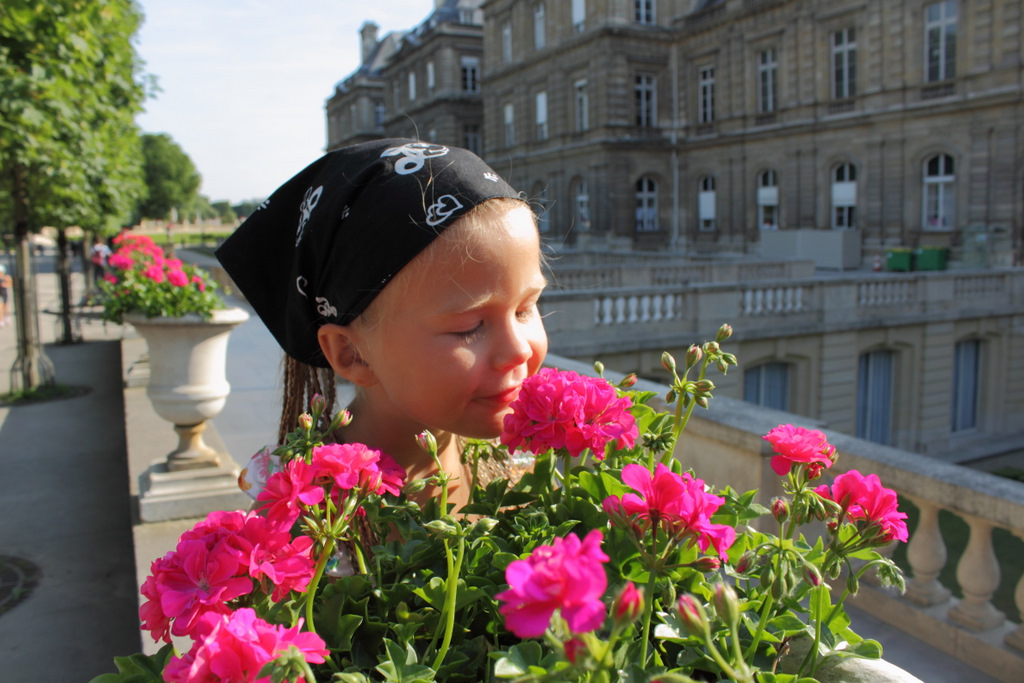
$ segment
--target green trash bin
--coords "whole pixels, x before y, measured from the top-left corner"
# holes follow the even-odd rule
[[[886,260],[887,270],[892,271],[911,271],[913,264],[914,252],[908,248],[901,248],[899,249],[891,249],[886,251]]]
[[[948,256],[948,248],[944,247],[922,247],[917,249],[915,255],[916,259],[916,269],[923,271],[932,271],[945,270]]]

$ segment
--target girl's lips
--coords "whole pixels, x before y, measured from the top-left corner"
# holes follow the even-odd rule
[[[496,403],[509,404],[517,397],[520,390],[520,385],[517,385],[506,390],[487,396],[482,397],[484,400],[491,401]]]

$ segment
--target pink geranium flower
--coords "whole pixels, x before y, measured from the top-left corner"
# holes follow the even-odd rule
[[[179,268],[173,268],[168,270],[166,274],[167,280],[170,284],[176,287],[184,287],[190,282],[187,274]]]
[[[816,463],[827,468],[834,462],[835,448],[827,443],[827,437],[820,431],[807,429],[787,424],[772,429],[763,438],[771,443],[776,454],[772,459],[770,464],[774,472],[781,476],[788,474],[793,464],[808,464]]]
[[[606,498],[603,505],[612,518],[634,517],[642,525],[635,530],[642,534],[660,525],[679,541],[696,542],[702,552],[706,552],[710,546],[722,557],[735,540],[735,529],[727,525],[710,522],[712,516],[724,502],[724,498],[706,492],[704,481],[693,478],[689,473],[677,474],[659,462],[653,474],[645,467],[634,464],[626,465],[622,471],[622,481],[636,492]]]
[[[837,475],[831,489],[825,484],[814,489],[820,495],[839,504],[845,511],[847,517],[853,522],[863,522],[867,527],[876,526],[882,535],[879,544],[883,545],[893,540],[907,541],[909,537],[905,520],[908,515],[898,510],[898,498],[896,492],[882,486],[878,476],[874,474],[862,475],[858,470],[851,470],[843,474]]]
[[[573,633],[585,633],[600,627],[604,620],[606,612],[601,598],[607,586],[607,579],[603,565],[609,558],[601,549],[602,535],[599,530],[592,530],[582,542],[575,534],[555,539],[551,546],[538,546],[528,558],[514,561],[506,569],[506,580],[511,588],[495,596],[502,604],[498,610],[505,616],[507,628],[520,638],[540,637],[544,633],[554,612],[558,609]]]
[[[259,676],[261,668],[294,645],[309,663],[323,663],[328,653],[324,641],[314,633],[300,631],[302,620],[293,628],[272,625],[257,617],[254,610],[244,607],[228,615],[208,614],[201,618],[195,630],[193,646],[187,654],[170,659],[164,671],[164,680],[170,683],[228,683],[270,683],[271,676]],[[296,681],[306,681],[302,676]]]
[[[142,275],[156,283],[162,283],[165,278],[164,270],[159,264],[153,263],[147,267],[142,271]]]
[[[302,459],[298,458],[287,463],[282,470],[273,474],[267,481],[265,488],[257,497],[257,501],[263,502],[259,509],[265,512],[267,517],[284,528],[290,528],[302,513],[301,505],[312,506],[324,501],[324,489],[313,481],[315,470]]]
[[[633,402],[627,397],[619,397],[611,384],[600,378],[582,376],[574,372],[546,368],[524,381],[517,399],[511,404],[512,412],[505,416],[501,441],[512,450],[524,450],[539,454],[551,449],[565,449],[571,456],[578,456],[586,449],[590,449],[596,458],[603,459],[606,446],[613,442],[617,448],[632,448],[639,433],[629,410]]]
[[[134,266],[134,262],[130,255],[120,250],[108,257],[108,265],[119,270],[126,270],[131,268]]]
[[[361,489],[365,487],[368,493],[382,494],[386,492],[395,495],[399,494],[404,483],[405,471],[388,455],[359,443],[352,444],[330,444],[314,448],[312,463],[314,481],[321,484],[333,483],[339,488],[345,490]]]

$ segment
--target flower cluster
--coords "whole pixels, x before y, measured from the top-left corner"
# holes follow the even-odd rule
[[[553,449],[565,449],[572,457],[578,457],[588,448],[598,460],[604,457],[606,446],[610,443],[620,450],[633,447],[638,434],[633,417],[629,411],[631,401],[617,395],[614,387],[604,380],[583,376],[571,371],[559,371],[553,368],[545,368],[525,381],[518,396],[512,405],[513,412],[505,417],[502,441],[511,451],[524,450],[537,454]]]
[[[124,233],[112,239],[117,250],[106,259],[110,268],[100,285],[104,320],[121,323],[127,313],[140,313],[149,318],[160,316],[177,317],[191,313],[210,318],[213,310],[222,306],[221,299],[215,294],[216,285],[199,269],[178,259],[165,257],[163,250],[148,236]]]
[[[440,470],[426,479],[405,483],[405,473],[388,455],[363,445],[322,443],[349,415],[339,413],[323,432],[315,430],[325,406],[317,397],[282,447],[258,454],[259,464],[246,475],[257,510],[213,513],[181,537],[177,549],[155,562],[142,590],[141,621],[156,641],[174,635],[192,637],[191,650],[172,657],[169,644],[148,665],[170,683],[234,681],[441,681],[457,683],[505,679],[521,681],[809,681],[830,657],[880,657],[879,644],[857,637],[841,608],[866,570],[901,588],[902,574],[877,548],[908,535],[895,495],[874,476],[848,470],[829,484],[813,485],[839,457],[822,432],[782,424],[764,436],[777,452],[773,464],[784,492],[767,507],[754,502],[758,491],[737,492],[702,480],[675,457],[676,439],[694,407],[707,405],[713,385],[704,371],[736,364],[719,346],[730,331],[723,329],[717,340],[689,350],[681,376],[668,355],[674,411],[661,413],[650,406],[656,395],[636,388],[631,377],[616,386],[601,378],[547,368],[526,382],[506,421],[500,445],[474,441],[463,457],[502,462],[519,448],[535,453],[532,469],[517,479],[473,483],[469,503],[454,515],[447,501],[451,476],[440,468],[435,437],[426,431],[416,440]],[[804,539],[801,524],[824,522],[821,539]],[[810,641],[806,657],[794,658],[788,645],[797,637]],[[830,583],[845,573],[845,588],[835,601]],[[138,681],[136,667],[111,680]],[[404,497],[431,488],[418,505]],[[754,529],[765,528],[776,523],[777,535]]]

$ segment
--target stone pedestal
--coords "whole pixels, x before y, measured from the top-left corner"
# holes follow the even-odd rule
[[[252,502],[239,488],[237,482],[239,470],[234,464],[169,471],[165,460],[153,463],[143,475],[140,482],[139,505],[139,514],[141,522],[153,522],[200,517],[214,510],[247,509]]]

